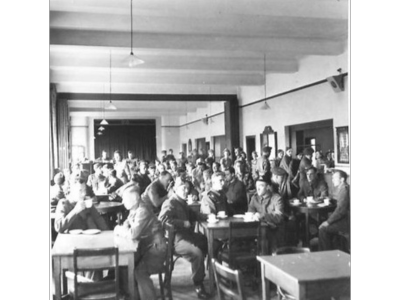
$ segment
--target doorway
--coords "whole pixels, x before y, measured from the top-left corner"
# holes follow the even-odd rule
[[[256,136],[254,135],[252,136],[246,136],[246,149],[247,159],[250,163],[251,162],[252,156],[252,152],[255,151],[256,147]]]

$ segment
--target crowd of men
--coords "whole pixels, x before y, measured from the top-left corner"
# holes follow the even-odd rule
[[[321,152],[317,152],[316,159],[312,159],[314,151],[311,147],[293,157],[293,149],[279,150],[276,158],[270,159],[271,147],[264,147],[260,157],[253,151],[252,160],[248,161],[246,153],[238,146],[232,154],[227,148],[219,162],[215,160],[214,150],[209,150],[207,155],[201,150],[194,149],[187,158],[182,151],[176,159],[172,150],[161,152],[161,157],[152,163],[138,158],[130,150],[124,160],[120,151],[115,151],[111,160],[106,151],[95,161],[93,174],[82,171],[78,163],[71,169],[55,175],[50,197],[52,207],[56,208],[55,230],[62,233],[75,228],[86,229],[92,228],[107,229],[107,225],[101,218],[93,207],[85,209],[84,200],[101,194],[108,195],[113,201],[122,201],[129,214],[122,225],[117,225],[114,230],[116,234],[139,240],[139,255],[135,256],[139,265],[135,269],[135,277],[139,287],[139,299],[155,299],[155,294],[150,275],[158,271],[158,261],[165,257],[165,242],[161,224],[168,223],[176,227],[174,251],[192,263],[192,278],[198,298],[206,300],[209,296],[202,285],[205,276],[204,258],[207,254],[207,240],[204,235],[193,231],[195,222],[207,220],[207,215],[224,211],[230,216],[247,212],[254,212],[254,218],[268,224],[269,253],[273,252],[281,245],[297,245],[300,238],[298,229],[303,218],[291,210],[289,200],[296,197],[301,200],[311,196],[316,200],[330,197],[323,173],[330,170],[333,174],[332,184],[338,189],[337,206],[334,212],[319,225],[319,250],[333,249],[332,241],[336,233],[349,231],[349,188],[346,182],[347,176],[345,172],[332,169],[334,165],[330,151],[325,159]],[[188,198],[200,203],[200,213],[196,213],[190,209],[187,203]]]

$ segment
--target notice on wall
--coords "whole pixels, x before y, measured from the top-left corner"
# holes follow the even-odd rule
[[[349,139],[348,126],[343,126],[345,127],[338,127],[336,128],[337,132],[337,144],[338,152],[337,150],[338,156],[338,163],[349,163]]]

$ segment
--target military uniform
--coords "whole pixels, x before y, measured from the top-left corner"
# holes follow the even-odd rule
[[[204,214],[212,214],[210,213],[216,214],[220,211],[225,211],[228,215],[232,215],[232,211],[229,205],[228,206],[227,198],[224,192],[222,191],[216,191],[212,189],[209,192],[204,195],[202,199],[200,208],[200,212]]]
[[[283,243],[284,233],[284,209],[282,200],[280,194],[272,193],[268,191],[265,195],[261,196],[255,194],[252,198],[249,205],[248,211],[254,213],[258,212],[261,216],[261,220],[269,225],[266,232],[268,243],[269,249],[269,253],[275,252],[278,247]]]
[[[228,158],[223,157],[222,159],[221,157],[220,163],[221,167],[221,171],[228,170],[232,165],[233,167],[232,160],[232,159],[228,157]]]
[[[332,250],[332,237],[339,232],[349,233],[350,229],[350,200],[349,185],[346,183],[342,183],[338,188],[337,202],[337,206],[335,210],[329,217],[327,221],[329,225],[325,227],[321,227],[319,230],[319,244],[320,250]]]
[[[162,227],[160,222],[152,211],[152,207],[145,203],[141,202],[136,210],[131,210],[129,215],[124,224],[115,228],[114,232],[116,235],[135,240],[139,240],[138,250],[135,254],[135,277],[138,287],[140,299],[146,299],[153,300],[157,299],[155,289],[150,275],[158,273],[161,269],[166,258],[167,246]],[[121,277],[125,292],[127,291],[127,282],[123,281],[127,279],[127,268],[121,270],[126,273]]]
[[[256,168],[256,172],[258,176],[259,177],[266,176],[267,178],[271,178],[271,165],[269,159],[262,156],[257,159]]]
[[[151,183],[141,195],[143,202],[150,204],[153,208],[153,212],[157,214],[159,213],[162,204],[166,199],[167,194],[168,196],[168,192],[163,185],[160,180],[159,178]]]
[[[247,210],[247,198],[246,187],[242,181],[241,181],[235,176],[231,182],[230,181],[227,187],[226,186],[225,192],[227,199],[228,204],[231,208],[233,212],[233,214],[242,214],[246,212]]]
[[[180,198],[175,194],[163,203],[161,211],[159,215],[159,220],[163,223],[168,223],[174,225],[176,231],[174,245],[175,253],[180,255],[191,263],[192,269],[192,279],[195,285],[201,285],[205,277],[204,258],[207,253],[207,239],[204,235],[193,231],[193,226],[189,228],[184,227],[184,222],[189,221],[193,225],[197,221],[205,220],[198,214],[197,214],[189,208],[185,200]]]
[[[147,174],[143,174],[139,172],[137,174],[138,181],[140,188],[140,193],[143,193],[146,189],[151,183],[152,182],[150,178]]]
[[[300,189],[298,193],[298,198],[303,199],[309,196],[311,196],[315,199],[323,199],[327,197],[328,197],[328,186],[324,179],[318,174],[315,174],[316,178],[315,179],[311,184],[307,179],[307,177],[302,183]]]

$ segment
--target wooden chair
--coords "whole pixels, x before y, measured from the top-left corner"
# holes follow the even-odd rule
[[[237,269],[239,265],[244,264],[248,265],[249,262],[253,262],[257,267],[256,256],[258,255],[262,255],[261,250],[261,223],[257,221],[255,222],[230,222],[229,227],[229,231],[228,240],[225,249],[222,250],[219,256],[220,261],[227,262],[230,268]],[[245,232],[245,235],[242,233]]]
[[[163,227],[165,231],[167,240],[167,252],[166,257],[162,271],[160,271],[158,275],[159,279],[160,291],[162,300],[165,300],[165,290],[167,290],[167,295],[170,300],[173,300],[171,283],[172,273],[176,259],[179,258],[174,259],[174,250],[175,230],[174,226],[164,222]]]
[[[237,270],[233,270],[229,268],[222,265],[213,259],[212,260],[212,264],[217,288],[218,298],[221,300],[225,299],[225,295],[229,299],[241,300],[245,300],[246,298],[244,294],[243,280],[241,271]]]
[[[73,255],[74,289],[72,295],[75,300],[110,300],[112,299],[119,300],[119,262],[118,247],[111,247],[113,248],[89,249],[74,249]],[[77,272],[99,270],[106,270],[104,269],[114,270],[116,278],[107,280],[97,281],[86,280],[82,281],[77,281],[80,276]],[[90,268],[81,268],[78,263],[83,260],[88,261],[89,259],[92,263]],[[114,266],[110,268],[110,262]]]
[[[308,248],[296,247],[282,247],[278,249],[277,249],[276,253],[272,255],[296,254],[299,253],[309,253],[310,251],[310,249]],[[283,300],[288,299],[293,300],[296,298],[294,297],[283,290],[278,286],[277,287],[278,299],[282,299]]]

